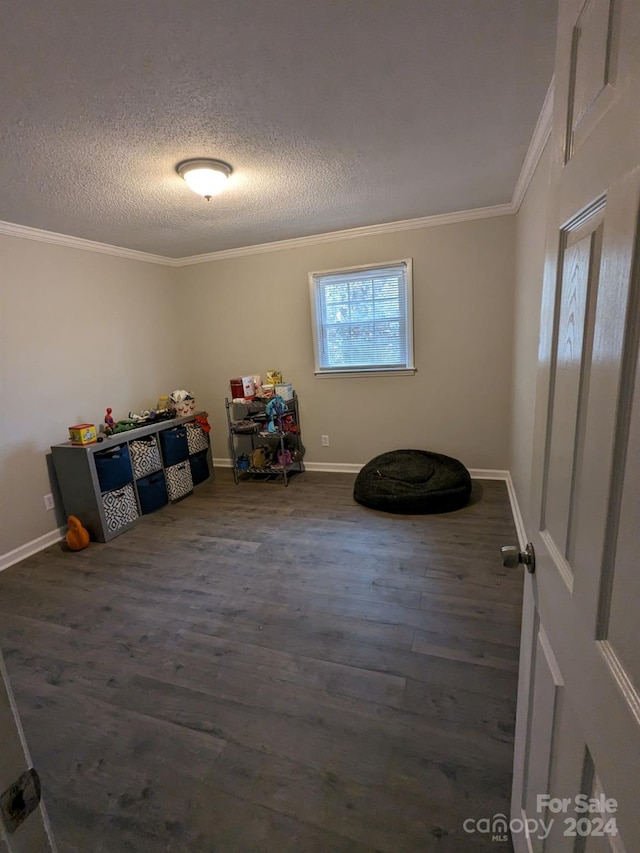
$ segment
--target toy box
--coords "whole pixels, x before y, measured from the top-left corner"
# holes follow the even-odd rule
[[[246,376],[242,377],[243,389],[243,396],[246,400],[250,400],[254,399],[255,395],[255,385],[254,381],[253,376]]]
[[[291,383],[279,383],[274,385],[274,392],[276,396],[280,396],[283,400],[288,401],[293,399],[293,388]]]
[[[71,443],[75,445],[87,445],[97,442],[97,434],[95,424],[79,424],[68,428]]]
[[[244,399],[244,390],[243,381],[241,377],[230,380],[230,387],[231,399]]]
[[[177,417],[185,417],[195,413],[196,409],[196,402],[194,398],[189,398],[173,404],[175,407]]]

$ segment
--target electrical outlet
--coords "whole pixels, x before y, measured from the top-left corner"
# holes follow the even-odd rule
[[[55,506],[54,501],[52,494],[46,494],[44,498],[45,509],[48,511],[53,510]]]
[[[321,442],[322,446],[326,447],[330,446],[329,437],[328,435],[321,435]]]

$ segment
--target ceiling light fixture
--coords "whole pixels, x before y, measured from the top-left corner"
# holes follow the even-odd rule
[[[232,173],[232,167],[225,162],[213,159],[188,159],[180,162],[176,167],[177,172],[194,192],[204,197],[209,201],[213,195],[220,193],[224,188],[228,179]]]

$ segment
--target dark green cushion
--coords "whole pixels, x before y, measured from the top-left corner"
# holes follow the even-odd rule
[[[354,499],[364,506],[392,513],[407,514],[439,513],[459,509],[468,503],[471,492],[471,480],[468,470],[460,461],[449,456],[421,450],[397,450],[376,456],[361,469],[354,484]]]

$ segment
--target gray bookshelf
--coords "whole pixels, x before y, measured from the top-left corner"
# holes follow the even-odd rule
[[[142,516],[186,497],[196,488],[213,477],[213,467],[208,434],[198,426],[195,417],[206,413],[200,412],[193,415],[158,422],[111,436],[100,442],[84,446],[73,445],[69,441],[52,446],[52,458],[66,516],[75,515],[87,529],[94,540],[108,542],[133,527]],[[187,451],[185,456],[182,432],[187,443]],[[170,457],[176,453],[182,458],[177,460]]]

